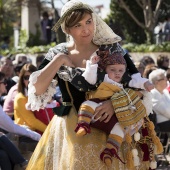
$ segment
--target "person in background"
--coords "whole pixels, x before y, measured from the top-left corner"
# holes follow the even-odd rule
[[[0,168],[3,170],[14,170],[14,166],[18,164],[24,169],[25,169],[28,163],[28,160],[27,160],[23,157],[19,151],[11,141],[1,132],[0,133]]]
[[[166,23],[164,27],[165,39],[165,41],[170,41],[170,16],[166,17]]]
[[[169,92],[170,94],[170,67],[168,70],[167,68],[166,75],[166,76],[168,83],[167,89]]]
[[[7,94],[12,86],[13,86],[17,83],[13,80],[12,79],[14,71],[14,67],[11,59],[7,57],[4,57],[0,59],[0,71],[4,73],[5,74],[6,84],[7,82],[6,90],[7,88],[7,93],[3,94],[2,95],[0,98],[0,103],[3,107],[4,101],[5,99]]]
[[[157,69],[153,71],[149,74],[149,79],[155,86],[155,87],[152,91],[151,89],[152,96],[153,110],[156,114],[157,120],[157,124],[160,130],[160,131],[165,132],[170,132],[169,123],[170,125],[170,96],[168,90],[165,88],[167,88],[167,84],[166,71],[162,69]]]
[[[28,63],[26,54],[22,53],[17,54],[15,56],[15,60],[13,62],[14,66],[18,65],[19,64],[23,64],[23,65],[27,63]]]
[[[155,61],[149,56],[144,56],[139,62],[135,62],[135,64],[137,68],[141,74],[143,76],[145,68],[147,65],[154,66],[155,66]]]
[[[57,79],[62,95],[62,104],[59,108],[54,108],[55,114],[56,114],[48,126],[36,148],[28,164],[27,170],[46,170],[50,167],[57,170],[78,169],[84,170],[88,169],[90,170],[94,169],[98,170],[100,169],[105,170],[109,168],[100,160],[99,156],[106,143],[107,134],[93,127],[90,134],[80,138],[76,136],[74,129],[77,123],[77,113],[81,104],[85,99],[86,92],[81,91],[81,88],[78,90],[69,82],[60,78],[62,71],[61,66],[75,67],[75,69],[81,68],[85,68],[85,60],[89,60],[92,55],[101,46],[103,46],[104,51],[109,51],[110,55],[118,51],[122,54],[126,61],[130,73],[140,75],[129,56],[121,47],[118,42],[122,39],[113,32],[109,26],[95,13],[93,8],[89,5],[77,0],[69,1],[63,6],[60,19],[53,28],[56,32],[60,25],[62,26],[62,30],[67,34],[72,37],[69,42],[59,44],[48,51],[43,62],[39,68],[39,70],[31,74],[28,91],[28,100],[27,104],[31,110],[35,110],[46,107],[46,105],[56,92],[56,83],[55,79]],[[104,121],[107,115],[108,117],[106,125],[114,114],[114,110],[110,99],[108,99],[95,109],[96,119],[100,119],[99,123]],[[117,159],[113,159],[111,169],[120,170],[125,170],[129,165],[120,164]],[[119,155],[122,160],[127,158],[129,154],[129,147],[122,145]],[[142,159],[138,159],[138,163],[140,164],[140,169],[146,170],[146,166],[152,169],[156,168],[154,160],[150,166],[148,162],[144,163]],[[99,74],[98,80],[93,91],[99,86],[106,72],[102,71]],[[144,153],[139,149],[135,150],[135,154],[140,156]],[[75,70],[75,74],[70,75],[80,74],[79,70]],[[135,165],[132,169],[138,169]],[[80,79],[77,83],[81,83]]]
[[[169,67],[169,59],[167,55],[164,55],[160,54],[157,58],[157,64],[158,68],[160,68],[166,71]]]
[[[13,118],[14,114],[14,99],[16,95],[18,92],[18,84],[20,71],[22,68],[24,64],[18,64],[17,66],[16,64],[14,71],[15,69],[16,77],[15,75],[12,79],[16,81],[16,84],[12,87],[11,88],[6,96],[3,106],[3,109],[5,113],[13,119],[14,117]]]
[[[41,21],[41,26],[45,42],[48,44],[51,43],[51,30],[53,23],[53,19],[49,19],[49,17],[48,12],[43,12],[42,16],[43,18]]]
[[[37,130],[43,133],[45,130],[47,126],[45,124],[35,117],[34,112],[31,111],[26,109],[25,104],[26,104],[28,99],[27,92],[28,85],[29,81],[30,74],[37,70],[37,69],[34,65],[30,64],[25,64],[22,68],[20,73],[18,85],[18,93],[15,98],[14,101],[14,115],[15,123],[19,125],[24,125],[31,129],[32,130],[36,131]]]
[[[145,78],[149,78],[149,75],[152,71],[157,69],[157,67],[151,64],[152,65],[147,65],[145,68],[144,72],[143,73],[143,77]]]
[[[41,136],[37,133],[27,128],[25,128],[14,123],[10,117],[3,111],[1,105],[0,107],[0,128],[6,131],[7,132],[16,134],[26,136],[31,138],[37,141],[39,141],[39,140]],[[4,73],[0,72],[0,97],[5,91],[6,93],[6,84],[5,77]]]
[[[25,160],[21,154],[12,142],[1,132],[0,133],[0,168],[3,170],[12,170],[16,164],[20,164],[20,166],[24,168],[27,164],[28,161],[26,159]],[[39,141],[41,135],[35,132],[18,125],[14,123],[8,115],[4,112],[3,111],[1,105],[0,107],[0,128],[4,130],[8,133],[13,133],[19,135],[23,135],[33,139],[34,140]],[[5,75],[4,73],[0,72],[0,95],[6,92],[6,88]]]
[[[36,58],[36,66],[38,69],[41,64],[45,57],[44,55],[38,55]]]

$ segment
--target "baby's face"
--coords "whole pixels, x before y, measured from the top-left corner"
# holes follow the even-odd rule
[[[126,66],[122,64],[118,64],[114,65],[109,65],[105,68],[107,69],[105,70],[108,75],[108,77],[114,81],[119,83],[120,82],[121,82],[122,77],[124,74],[126,70]]]

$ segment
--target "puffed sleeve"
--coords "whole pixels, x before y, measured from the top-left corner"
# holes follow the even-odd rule
[[[47,104],[52,98],[53,96],[56,92],[56,88],[57,80],[54,78],[47,89],[46,92],[40,95],[36,95],[36,90],[34,85],[37,81],[38,76],[41,74],[41,69],[44,67],[51,61],[56,54],[61,52],[62,53],[66,53],[67,55],[67,51],[66,49],[65,42],[54,47],[49,49],[48,53],[47,53],[43,62],[40,66],[39,68],[40,70],[37,71],[31,74],[29,81],[28,90],[28,101],[26,105],[26,108],[33,111],[45,108]]]

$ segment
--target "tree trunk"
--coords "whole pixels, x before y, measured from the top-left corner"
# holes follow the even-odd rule
[[[146,38],[147,38],[146,43],[149,44],[153,43],[153,33],[151,31],[147,30],[145,30]]]

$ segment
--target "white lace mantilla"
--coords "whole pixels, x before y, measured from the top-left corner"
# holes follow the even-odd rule
[[[41,70],[37,71],[31,74],[29,81],[30,81],[28,87],[28,101],[26,105],[26,108],[33,111],[45,108],[48,102],[51,101],[51,100],[53,96],[56,92],[56,87],[57,81],[55,80],[52,81],[45,93],[41,94],[42,95],[37,95],[35,94],[36,90],[34,86],[34,85],[37,81],[37,77],[41,74]]]

